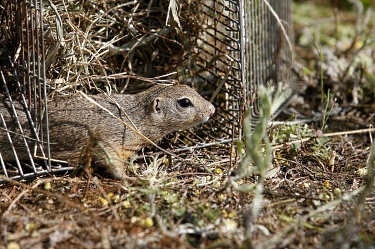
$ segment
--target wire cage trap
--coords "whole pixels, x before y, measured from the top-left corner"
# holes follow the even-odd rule
[[[214,104],[216,109],[215,115],[198,130],[180,132],[169,136],[162,144],[176,153],[222,144],[228,144],[241,137],[243,115],[248,106],[252,106],[253,120],[256,120],[257,112],[256,89],[259,84],[276,84],[281,81],[288,82],[289,69],[292,59],[289,41],[292,37],[291,18],[291,0],[252,1],[236,0],[203,0],[179,3],[183,5],[194,3],[196,7],[194,12],[200,26],[197,32],[184,32],[191,42],[183,52],[188,55],[178,62],[173,69],[178,75],[178,79],[181,83],[190,85]],[[48,132],[48,93],[51,89],[52,79],[48,78],[52,62],[59,59],[51,55],[61,40],[62,34],[46,23],[44,11],[48,9],[51,13],[56,13],[56,25],[65,25],[58,13],[65,8],[58,8],[49,0],[47,4],[42,1],[8,0],[0,5],[0,63],[1,100],[0,111],[0,138],[7,137],[0,145],[0,165],[5,176],[14,179],[23,179],[49,173],[71,170],[75,168],[51,159]],[[15,136],[21,136],[26,149],[27,161],[19,160],[20,151],[14,139]],[[52,28],[55,32],[55,42],[49,42],[47,48],[45,36]],[[163,6],[162,12],[166,13],[170,1],[161,0],[152,4]],[[191,29],[187,21],[180,26],[175,28],[183,31]],[[17,125],[17,134],[8,131],[9,125]],[[17,118],[20,114],[28,123],[20,123]],[[152,58],[155,51],[144,49]],[[124,3],[120,8],[126,8],[132,3]],[[161,37],[166,28],[154,37]],[[109,75],[119,72],[112,71],[105,72]],[[6,152],[4,148],[11,148],[11,153]],[[10,116],[13,120],[6,120],[4,116]],[[107,39],[115,39],[114,35]],[[128,36],[135,35],[135,31]]]

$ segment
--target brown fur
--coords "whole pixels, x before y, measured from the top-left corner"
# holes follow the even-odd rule
[[[78,94],[71,97],[56,97],[48,106],[49,129],[51,148],[51,155],[53,159],[63,160],[75,165],[86,162],[85,156],[90,155],[92,161],[104,167],[116,178],[124,179],[123,175],[126,167],[126,163],[131,156],[140,149],[151,143],[134,132],[106,111]],[[89,96],[100,105],[118,117],[127,124],[131,125],[121,108],[125,111],[140,132],[154,142],[171,132],[192,127],[207,121],[214,112],[214,107],[188,86],[172,86],[156,85],[145,91],[134,95],[114,95],[110,97],[102,95]],[[0,112],[4,115],[8,129],[16,133],[10,133],[20,161],[29,160],[21,136],[16,124],[4,101],[0,104]],[[14,161],[14,157],[5,132],[0,122],[0,152],[4,161]],[[192,102],[192,106],[182,108],[177,101],[183,98],[187,98]],[[27,119],[23,112],[18,111],[19,119],[24,127],[27,126]],[[33,149],[34,143],[28,138],[29,147]],[[118,103],[117,106],[112,100]]]

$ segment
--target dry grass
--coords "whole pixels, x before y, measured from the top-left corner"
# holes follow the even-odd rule
[[[334,164],[334,168],[328,166],[328,162],[319,157],[319,151],[316,139],[303,143],[297,154],[293,154],[288,146],[276,152],[275,164],[280,167],[276,177],[264,181],[264,197],[260,214],[254,221],[250,216],[254,194],[235,191],[231,188],[225,188],[229,169],[227,162],[220,162],[208,152],[200,151],[191,156],[190,160],[176,161],[170,169],[167,160],[161,158],[130,169],[138,180],[124,184],[113,180],[95,178],[90,181],[80,177],[71,178],[66,176],[42,178],[26,183],[14,182],[3,187],[1,196],[2,228],[2,237],[7,244],[14,242],[25,248],[40,247],[44,245],[56,248],[113,248],[126,246],[128,248],[234,248],[243,246],[247,232],[252,234],[252,245],[258,248],[282,248],[319,247],[326,243],[337,243],[344,242],[353,245],[366,245],[373,243],[374,235],[374,193],[372,192],[366,197],[364,206],[357,203],[357,197],[363,183],[363,175],[362,171],[368,157],[370,141],[367,133],[359,136],[335,137],[323,146],[340,154]],[[239,184],[254,184],[258,177],[254,176],[238,181]],[[206,168],[197,168],[195,160],[207,160]],[[351,237],[342,237],[345,228]],[[347,238],[354,239],[349,243]]]
[[[280,126],[269,130],[270,139],[275,146],[273,164],[276,170],[273,177],[264,181],[262,208],[257,218],[251,216],[254,194],[236,191],[227,184],[229,175],[233,175],[235,165],[229,162],[230,146],[224,145],[194,151],[174,159],[172,165],[165,157],[140,160],[128,170],[137,181],[123,183],[109,179],[62,176],[49,176],[22,183],[16,182],[1,185],[0,206],[1,226],[0,248],[233,248],[371,248],[375,243],[375,199],[373,177],[367,180],[365,172],[374,167],[373,159],[368,161],[374,132],[363,130],[346,135],[339,133],[329,136],[323,134],[374,127],[374,93],[372,73],[374,57],[373,49],[367,42],[373,41],[374,26],[369,25],[355,37],[355,18],[338,22],[337,30],[350,30],[342,36],[347,37],[349,46],[340,45],[346,39],[326,40],[334,31],[331,24],[317,27],[315,14],[302,11],[315,9],[301,3],[295,11],[305,18],[296,21],[297,53],[302,64],[298,73],[299,79],[309,85],[302,104],[296,104],[300,112],[308,115],[314,110],[321,110],[322,117],[308,125]],[[97,88],[121,91],[127,87],[133,73],[146,77],[165,74],[175,71],[181,60],[186,60],[185,50],[191,45],[177,29],[158,28],[165,23],[167,2],[153,2],[155,7],[147,11],[148,4],[144,2],[130,2],[119,7],[115,2],[73,2],[61,3],[55,7],[65,10],[61,16],[69,25],[64,25],[64,44],[58,49],[65,61],[51,60],[51,78],[65,79],[52,85],[59,93],[81,88],[91,92]],[[187,4],[180,17],[181,24],[198,21],[188,13],[198,11],[196,6]],[[256,183],[259,176],[253,175],[236,181],[239,185]],[[327,118],[329,111],[341,107],[342,114]],[[354,36],[357,43],[365,46],[351,47]],[[355,17],[355,13],[347,12],[342,16]],[[321,56],[317,52],[314,41],[320,46]],[[155,51],[155,57],[148,58],[149,51]],[[352,63],[356,58],[365,60],[360,63]],[[343,68],[335,67],[339,62],[345,63]],[[126,71],[125,77],[113,76]],[[141,47],[136,40],[146,41]],[[52,17],[49,25],[55,25]],[[320,79],[324,79],[322,88]]]
[[[187,1],[182,3],[179,14],[181,26],[190,28],[186,30],[181,30],[171,17],[166,27],[169,1],[159,0],[148,3],[144,1],[123,3],[103,1],[54,1],[54,6],[45,11],[46,26],[49,28],[45,38],[48,51],[47,64],[50,74],[48,78],[56,79],[50,86],[59,92],[64,92],[78,89],[94,92],[96,88],[124,92],[129,85],[157,76],[166,75],[175,80],[178,75],[169,73],[177,72],[177,68],[191,59],[190,51],[195,44],[193,37],[197,37],[201,27],[197,13],[199,12],[198,1]],[[58,10],[57,18],[54,9]],[[137,85],[138,92],[141,87]]]

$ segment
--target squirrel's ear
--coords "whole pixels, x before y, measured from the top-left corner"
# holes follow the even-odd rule
[[[161,110],[159,103],[160,102],[160,98],[155,98],[153,102],[153,112],[160,112]]]

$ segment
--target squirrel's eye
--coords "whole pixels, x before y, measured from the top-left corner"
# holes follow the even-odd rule
[[[192,102],[187,98],[183,98],[177,101],[180,106],[184,108],[186,108],[190,106],[193,106]]]

